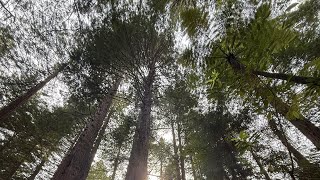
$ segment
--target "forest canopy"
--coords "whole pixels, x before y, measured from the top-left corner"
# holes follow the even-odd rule
[[[58,1],[42,0],[0,0],[0,180],[38,179],[67,180],[164,180],[294,179],[320,179],[320,50],[320,2],[316,0],[297,1],[293,0],[139,0],[62,0]]]

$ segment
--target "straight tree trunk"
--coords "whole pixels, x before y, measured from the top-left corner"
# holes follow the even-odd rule
[[[34,180],[35,178],[39,173],[44,165],[46,161],[46,158],[43,158],[41,161],[36,167],[34,171],[31,175],[31,176],[28,177],[28,180]]]
[[[150,67],[148,76],[144,79],[143,86],[143,91],[141,107],[140,113],[138,118],[138,122],[135,133],[133,143],[126,175],[125,180],[147,180],[148,173],[147,169],[148,155],[149,146],[150,130],[151,111],[152,101],[152,90],[153,84],[155,77],[155,64],[153,63]]]
[[[64,65],[61,67],[56,71],[54,73],[50,75],[44,80],[36,85],[20,96],[18,97],[7,105],[3,107],[0,111],[0,123],[4,122],[7,117],[16,110],[16,109],[24,104],[34,95],[41,89],[51,80],[57,76],[66,66],[67,65]]]
[[[316,149],[320,149],[320,128],[316,126],[313,124],[303,116],[300,112],[296,112],[296,116],[288,116],[288,112],[290,111],[290,107],[274,94],[271,87],[264,85],[265,86],[260,86],[255,88],[256,93],[262,98],[267,101],[275,108],[276,112],[280,114],[285,117],[290,122],[302,133],[318,148]],[[231,54],[227,58],[228,61],[231,66],[234,70],[236,72],[244,76],[248,74],[250,79],[247,79],[252,82],[254,84],[261,84],[259,78],[254,74],[246,71],[246,67],[244,65],[239,62],[235,56]]]
[[[298,84],[310,84],[318,86],[320,86],[320,78],[308,77],[298,76],[281,73],[272,73],[261,71],[252,71],[253,74],[261,76],[268,78],[279,79],[284,80]]]
[[[294,159],[302,170],[303,170],[303,174],[305,174],[305,177],[314,178],[320,178],[320,167],[317,165],[312,163],[305,157],[295,148],[288,142],[286,137],[285,136],[277,127],[277,125],[274,119],[270,119],[268,122],[269,125],[272,131],[279,139],[282,143],[290,152],[294,157]]]
[[[115,180],[116,173],[119,165],[120,156],[121,148],[121,144],[118,148],[117,154],[114,162],[113,172],[112,175],[111,180]]]
[[[193,159],[193,157],[191,154],[190,159],[192,171],[192,173],[194,180],[198,180],[196,171],[195,166]]]
[[[160,164],[160,180],[163,180],[163,161],[161,159]]]
[[[181,133],[181,126],[179,122],[177,123],[178,129],[178,141],[179,145],[180,159],[181,176],[181,178],[182,180],[186,180],[185,169],[185,160],[183,150],[182,144]]]
[[[121,78],[117,78],[114,84],[107,94],[102,100],[94,115],[89,120],[85,128],[82,132],[77,142],[69,154],[65,156],[58,168],[53,176],[52,180],[85,180],[87,176],[87,170],[83,168],[87,168],[91,158],[92,157],[91,152],[94,143],[98,134],[98,133],[102,126],[105,118],[111,106],[114,97],[121,82]]]
[[[91,151],[90,154],[90,158],[88,164],[83,168],[84,172],[85,170],[86,172],[85,176],[87,177],[90,170],[91,165],[94,159],[95,155],[102,140],[104,136],[106,128],[108,124],[113,113],[113,109],[112,111],[111,109],[107,116],[105,120],[104,121],[103,125],[100,129],[97,137],[95,141]]]
[[[271,179],[267,172],[264,168],[261,162],[260,161],[259,157],[258,157],[256,153],[255,155],[255,152],[251,149],[250,151],[254,159],[258,165],[261,173],[264,175],[266,180],[271,180]]]
[[[174,157],[174,161],[176,173],[176,176],[177,180],[181,180],[180,168],[179,163],[178,148],[176,144],[176,139],[174,126],[174,122],[175,121],[171,120],[171,125],[172,133],[173,141]]]

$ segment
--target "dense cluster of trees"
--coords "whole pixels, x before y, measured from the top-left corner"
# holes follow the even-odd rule
[[[157,179],[161,180],[244,179],[320,179],[320,129],[319,125],[320,61],[319,47],[320,43],[320,2],[312,0],[296,3],[289,0],[157,0],[123,1],[118,0],[36,1],[27,0],[13,1],[0,1],[0,160],[0,179],[7,180],[11,179],[98,180],[113,180],[117,179],[136,180]]]

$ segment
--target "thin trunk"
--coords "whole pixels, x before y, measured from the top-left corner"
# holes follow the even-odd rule
[[[52,74],[47,77],[46,79],[39,83],[35,86],[30,89],[25,93],[18,97],[7,105],[3,107],[0,111],[0,121],[1,123],[5,121],[5,119],[19,107],[26,103],[27,101],[41,89],[51,80],[57,76],[66,66],[67,65],[64,65]]]
[[[191,163],[192,173],[194,180],[195,180],[199,179],[197,177],[197,175],[194,162],[193,160],[193,156],[191,154],[190,159]]]
[[[317,165],[312,163],[305,157],[295,148],[288,142],[286,137],[285,136],[277,127],[277,125],[273,118],[268,121],[268,123],[272,131],[279,139],[286,148],[287,146],[287,148],[294,157],[293,159],[296,161],[299,166],[307,176],[306,177],[320,178],[320,167]]]
[[[155,63],[150,68],[148,76],[144,79],[142,100],[140,113],[139,115],[138,122],[135,133],[133,143],[126,175],[126,180],[146,180],[148,172],[147,170],[148,152],[149,147],[150,129],[151,112],[152,100],[152,90],[153,84],[155,77]]]
[[[121,81],[121,77],[115,81],[115,82],[112,88],[110,89],[108,94],[104,97],[92,118],[89,121],[85,128],[82,132],[77,142],[71,151],[70,154],[66,155],[53,176],[52,180],[85,180],[87,176],[87,171],[86,169],[90,163],[91,153],[92,148],[99,131],[102,126],[107,113],[111,106],[114,97]]]
[[[113,113],[113,110],[109,110],[111,111],[108,114],[108,115],[104,121],[103,125],[100,129],[97,137],[93,145],[92,149],[90,153],[90,158],[88,162],[88,164],[86,164],[86,166],[82,169],[86,171],[87,171],[85,175],[87,177],[90,170],[91,165],[94,159],[96,153],[100,144],[102,139],[103,139],[105,132],[107,126]]]
[[[297,84],[310,84],[318,86],[320,86],[320,80],[319,78],[309,77],[298,76],[281,73],[272,73],[261,71],[252,71],[253,74],[269,78],[285,80],[291,82],[293,82]]]
[[[260,163],[260,158],[256,155],[254,151],[251,149],[250,151],[254,159],[258,165],[260,169],[260,172],[264,175],[266,180],[271,180],[271,179],[267,172],[264,168],[261,162]]]
[[[116,173],[119,165],[120,155],[121,149],[121,145],[120,147],[119,145],[118,150],[114,163],[113,171],[112,175],[111,180],[115,180]]]
[[[160,164],[160,180],[163,180],[163,163],[161,159]]]
[[[171,125],[172,133],[173,141],[174,157],[174,163],[176,171],[177,180],[181,180],[180,168],[179,163],[178,148],[176,144],[176,139],[174,126],[174,122],[175,121],[171,120]]]
[[[40,163],[40,164],[37,165],[34,171],[31,175],[31,176],[28,177],[28,180],[34,180],[35,178],[39,173],[44,165],[46,161],[46,158],[43,158]]]
[[[266,85],[261,85],[263,86],[256,86],[255,90],[258,95],[262,98],[267,101],[275,108],[276,112],[287,118],[287,119],[317,147],[317,149],[320,149],[320,128],[316,126],[306,119],[301,113],[297,112],[295,116],[288,116],[288,112],[290,111],[290,107],[279,98],[273,93],[272,88]],[[246,71],[246,67],[238,61],[236,57],[234,55],[230,55],[227,59],[229,63],[234,70],[234,71],[239,73],[242,75],[246,75],[248,72]],[[249,72],[249,77],[251,82],[254,84],[261,84],[260,79],[254,74]]]
[[[178,132],[178,139],[180,156],[180,162],[181,174],[181,178],[182,180],[186,180],[185,171],[185,160],[183,150],[182,144],[181,133],[181,126],[179,122],[177,123],[178,129],[177,128]]]

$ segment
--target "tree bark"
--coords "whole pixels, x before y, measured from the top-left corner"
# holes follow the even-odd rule
[[[113,109],[112,111],[111,109],[107,116],[102,126],[99,131],[98,135],[95,141],[91,151],[90,154],[90,158],[88,164],[82,169],[87,172],[86,173],[85,176],[87,177],[90,170],[91,165],[94,159],[96,153],[100,144],[102,139],[103,139],[105,132],[107,126],[113,113]]]
[[[182,144],[181,133],[181,126],[179,122],[177,123],[178,129],[177,128],[178,132],[178,139],[180,156],[180,162],[181,174],[181,178],[182,180],[186,180],[185,169],[185,160],[183,150]]]
[[[152,100],[152,90],[153,84],[155,77],[155,65],[154,63],[150,65],[148,77],[144,78],[143,91],[142,99],[141,108],[135,133],[133,143],[126,175],[125,180],[147,180],[147,176],[148,172],[147,170],[148,152],[149,147],[150,129],[151,112]]]
[[[305,157],[295,148],[288,142],[286,137],[285,136],[277,127],[277,125],[274,119],[270,119],[268,122],[269,125],[272,131],[279,139],[286,148],[293,154],[294,158],[294,159],[302,170],[304,171],[302,172],[308,176],[305,177],[320,178],[320,167],[317,165],[312,163]]]
[[[31,175],[31,176],[28,177],[28,180],[34,180],[35,178],[39,173],[44,165],[46,161],[46,158],[43,158],[40,163],[40,164],[37,165],[34,171]]]
[[[112,175],[111,180],[115,180],[116,173],[119,165],[120,155],[121,149],[121,145],[120,147],[119,145],[118,150],[114,163],[113,171]]]
[[[192,171],[192,173],[194,180],[197,180],[197,178],[198,180],[197,175],[194,162],[193,160],[193,156],[191,154],[190,159]]]
[[[309,77],[297,76],[288,74],[280,73],[272,73],[261,71],[252,71],[253,74],[261,76],[268,78],[278,79],[285,80],[289,82],[292,82],[298,84],[310,84],[318,86],[320,86],[320,78]]]
[[[87,176],[87,171],[86,169],[90,163],[91,153],[92,148],[98,134],[98,133],[102,126],[107,113],[111,106],[114,97],[121,81],[121,78],[118,78],[108,93],[103,99],[100,104],[95,113],[89,120],[85,128],[82,132],[77,142],[69,154],[65,156],[58,168],[53,176],[52,180],[85,180]]]
[[[180,168],[179,163],[178,148],[176,144],[176,139],[174,126],[174,122],[175,121],[171,120],[171,125],[172,133],[173,141],[174,157],[174,161],[176,172],[176,176],[177,180],[181,180]]]
[[[57,76],[66,66],[67,65],[64,65],[61,67],[56,71],[54,73],[50,75],[44,80],[36,85],[20,96],[18,97],[7,105],[3,107],[0,111],[0,123],[4,122],[7,117],[16,110],[16,109],[24,104],[34,95],[41,89],[51,80]]]
[[[290,109],[291,108],[273,93],[272,88],[266,85],[263,85],[258,87],[256,85],[255,89],[256,93],[262,98],[267,101],[275,108],[276,112],[280,114],[285,117],[290,122],[302,133],[318,148],[316,149],[320,149],[320,128],[316,126],[306,119],[300,112],[295,112],[297,113],[295,117],[289,116],[288,115]],[[238,61],[236,57],[232,54],[227,57],[227,59],[234,71],[242,75],[249,75],[250,80],[249,78],[248,80],[252,82],[254,84],[261,84],[259,79],[255,74],[246,71],[246,67]]]
[[[255,152],[251,149],[250,151],[254,159],[258,165],[261,172],[265,177],[266,180],[271,180],[271,179],[267,172],[264,168],[261,162],[260,161],[259,157],[255,154]]]

